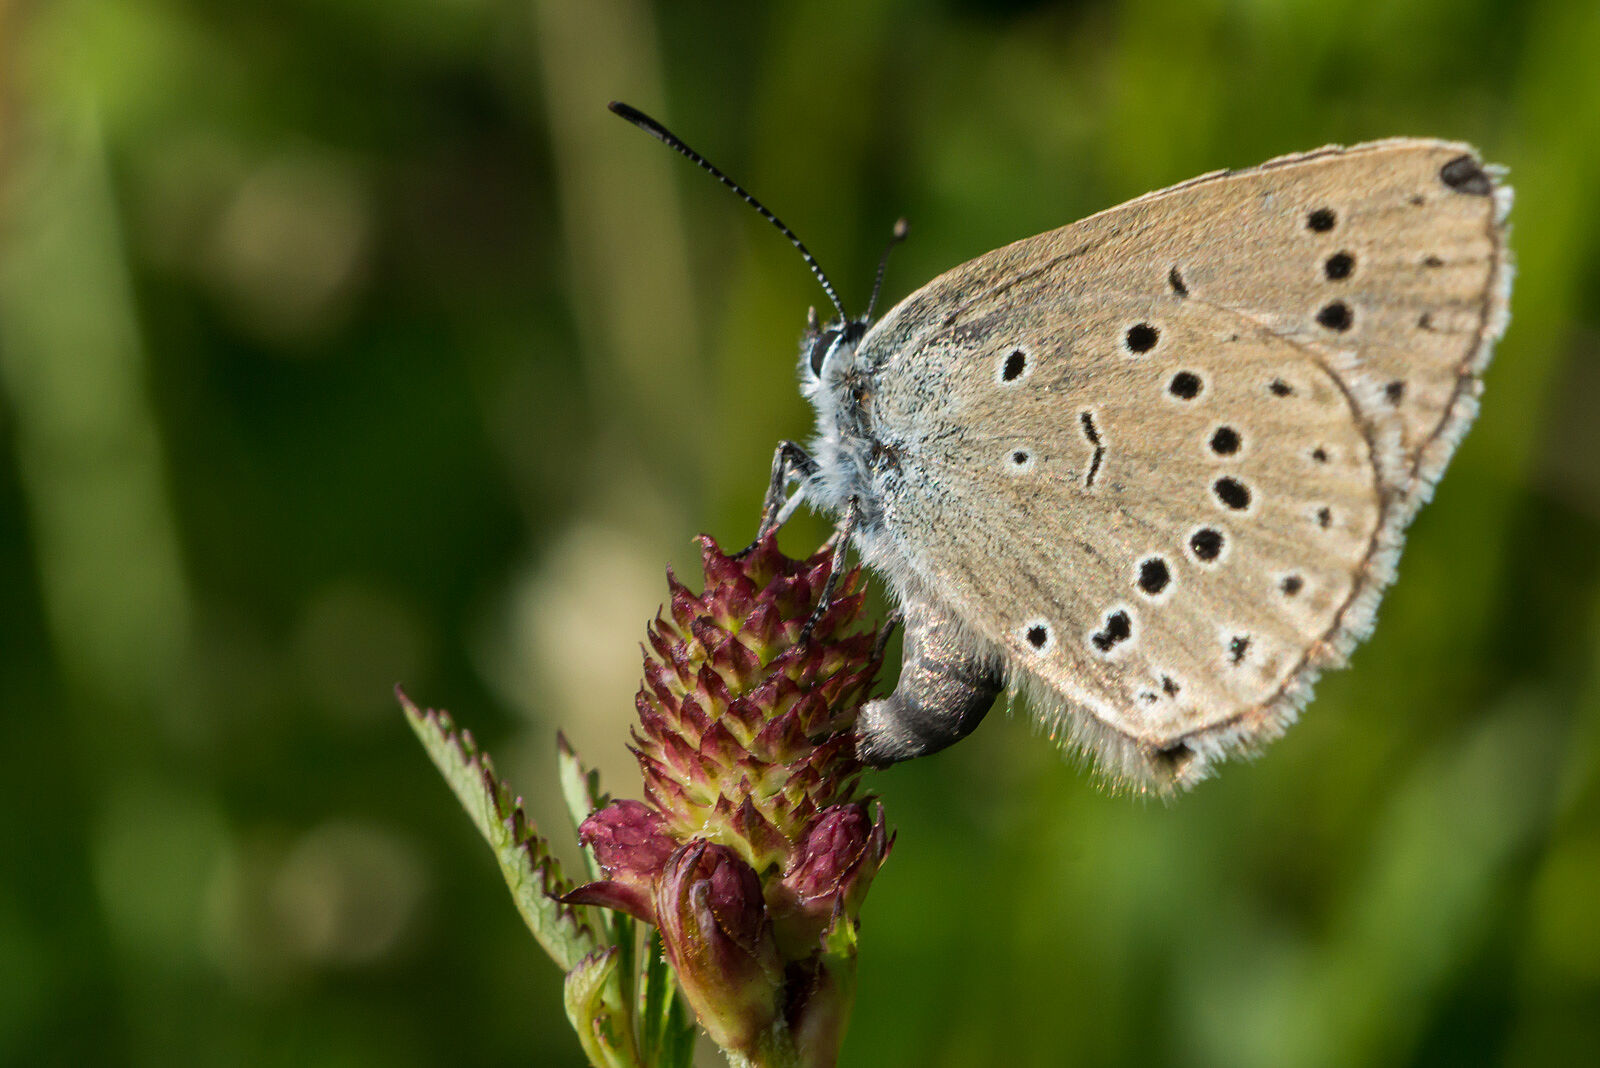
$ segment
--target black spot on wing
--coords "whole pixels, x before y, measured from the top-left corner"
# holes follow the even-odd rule
[[[1142,591],[1151,596],[1159,595],[1168,586],[1171,576],[1170,569],[1165,561],[1159,557],[1150,557],[1141,562],[1137,584]]]
[[[1327,329],[1337,332],[1348,331],[1353,323],[1353,314],[1348,304],[1342,301],[1332,301],[1317,312],[1316,318],[1317,322]]]
[[[1190,549],[1198,560],[1209,563],[1218,559],[1224,547],[1225,542],[1223,534],[1215,528],[1206,527],[1194,532],[1190,539]]]
[[[1150,323],[1141,322],[1128,329],[1125,336],[1125,343],[1128,350],[1135,354],[1145,354],[1152,350],[1156,345],[1159,339],[1160,333],[1159,329]]]
[[[1168,387],[1170,393],[1180,399],[1191,400],[1198,396],[1203,387],[1203,381],[1195,374],[1188,371],[1179,371],[1170,381]]]
[[[1086,439],[1093,449],[1090,465],[1085,478],[1085,487],[1092,487],[1100,468],[1105,451],[1091,412],[1086,410],[1080,412],[1080,425]]]
[[[1213,491],[1218,500],[1230,510],[1243,510],[1248,508],[1251,500],[1251,493],[1245,484],[1233,477],[1221,477],[1213,483]]]
[[[1119,609],[1108,615],[1101,630],[1093,635],[1091,641],[1096,648],[1103,653],[1108,653],[1117,645],[1128,640],[1132,635],[1132,622],[1127,612]]]

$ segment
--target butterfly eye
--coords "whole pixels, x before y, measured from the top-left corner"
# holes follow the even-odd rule
[[[848,321],[840,326],[829,327],[813,340],[809,356],[809,366],[813,375],[819,379],[828,355],[837,347],[843,347],[851,351],[867,331],[867,324],[863,321]]]
[[[813,376],[820,378],[826,357],[838,335],[838,330],[829,330],[820,334],[812,340],[809,358],[809,366]]]

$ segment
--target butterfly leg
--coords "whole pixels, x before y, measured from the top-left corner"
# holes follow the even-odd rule
[[[901,626],[904,620],[904,615],[898,608],[888,614],[880,626],[878,636],[874,648],[874,659],[881,659],[889,642],[897,629]]]
[[[832,538],[832,550],[829,572],[817,604],[801,631],[800,642],[805,643],[830,606],[840,573],[843,568],[851,534],[859,519],[859,501],[852,496],[841,521]]]
[[[947,613],[927,603],[909,602],[904,607],[904,656],[897,688],[887,697],[866,703],[856,725],[856,755],[864,764],[880,767],[936,752],[963,738],[977,727],[1004,686],[999,666],[978,655],[960,635],[958,623]]]
[[[787,501],[784,496],[791,481],[810,478],[817,470],[816,462],[796,442],[784,440],[778,445],[773,457],[770,482],[764,499],[758,531],[752,543],[734,555],[743,556],[749,553],[769,534],[780,527],[788,518],[799,501],[800,493]]]

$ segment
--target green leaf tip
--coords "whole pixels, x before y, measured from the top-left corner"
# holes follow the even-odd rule
[[[588,1059],[597,1068],[628,1068],[642,1064],[634,1044],[629,1019],[619,1018],[614,1004],[617,987],[619,955],[618,947],[611,946],[583,958],[568,972],[564,986],[565,1009]]]
[[[395,693],[416,736],[493,852],[516,905],[533,936],[563,971],[569,971],[582,959],[604,948],[581,908],[558,901],[576,885],[564,877],[560,865],[507,783],[499,779],[488,756],[479,750],[470,732],[458,729],[447,711],[419,708],[399,686]]]

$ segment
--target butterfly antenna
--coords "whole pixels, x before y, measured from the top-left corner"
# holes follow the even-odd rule
[[[874,284],[869,301],[866,314],[863,321],[870,323],[883,283],[890,254],[896,246],[905,240],[910,226],[905,218],[900,218],[895,224],[891,238],[880,259]]]
[[[657,139],[693,162],[735,193],[784,235],[798,251],[823,289],[839,315],[841,323],[849,320],[832,284],[811,252],[791,229],[751,194],[657,121],[640,111],[624,103],[613,101],[608,105],[609,110]]]

